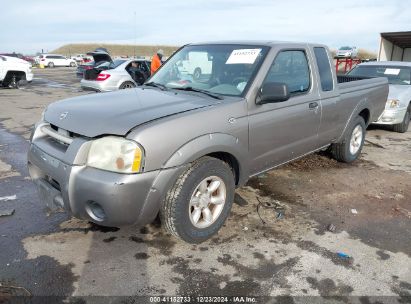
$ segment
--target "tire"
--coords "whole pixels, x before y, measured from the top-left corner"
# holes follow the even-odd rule
[[[125,81],[127,82],[122,83],[119,88],[120,89],[126,89],[135,88],[136,86],[133,82],[129,81]]]
[[[17,89],[19,88],[19,84],[20,80],[19,78],[18,80],[15,74],[12,74],[12,75],[9,82],[7,83],[7,87],[13,89]]]
[[[76,63],[72,62],[70,63],[70,67],[75,67],[76,65]]]
[[[363,147],[366,133],[366,127],[364,119],[360,116],[359,116],[353,120],[350,125],[347,129],[341,142],[332,144],[330,150],[333,158],[340,162],[350,163],[356,160],[359,156]]]
[[[228,164],[218,159],[206,156],[199,159],[190,165],[188,169],[180,175],[175,184],[171,187],[161,205],[160,214],[161,221],[164,225],[166,230],[175,236],[189,243],[200,243],[208,239],[216,233],[224,223],[230,212],[234,199],[235,183],[233,171]],[[211,193],[210,187],[215,181],[220,181],[218,189]],[[214,204],[207,200],[207,196],[214,198],[221,203]],[[211,220],[206,222],[205,209],[208,209]],[[201,184],[209,185],[203,189],[204,196],[200,195]],[[197,218],[197,222],[195,224],[195,217],[196,209],[199,209],[200,214]],[[198,203],[193,203],[195,199]]]
[[[53,62],[49,62],[48,65],[49,68],[54,68],[54,63]]]
[[[407,132],[410,123],[411,115],[411,103],[408,107],[403,120],[402,123],[393,125],[392,128],[392,129],[394,132],[403,133]]]
[[[193,78],[194,80],[198,80],[201,76],[202,72],[200,68],[198,67],[196,68],[195,69],[193,73]]]

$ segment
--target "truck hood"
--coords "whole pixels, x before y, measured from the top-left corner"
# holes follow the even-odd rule
[[[128,89],[115,92],[93,94],[67,99],[50,104],[47,109],[44,117],[46,121],[63,129],[82,135],[89,137],[94,137],[106,134],[125,136],[132,128],[147,122],[164,117],[221,103],[221,100],[216,100],[206,97],[198,96],[181,92],[177,93],[174,91],[161,91],[157,89],[147,88],[137,88],[135,89]]]
[[[389,86],[389,90],[388,99],[396,99],[400,100],[401,104],[404,103],[408,104],[411,99],[411,85],[396,85],[390,84]]]

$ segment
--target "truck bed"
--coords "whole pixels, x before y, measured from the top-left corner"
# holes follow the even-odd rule
[[[372,79],[369,77],[361,77],[357,76],[341,75],[337,75],[337,82],[339,83],[343,83],[355,81],[368,79]]]
[[[359,103],[372,103],[373,105],[367,108],[372,109],[369,122],[376,121],[385,108],[386,100],[381,98],[388,95],[388,82],[387,78],[381,77],[377,78],[355,77],[343,75],[344,76],[337,76],[338,87],[342,100],[344,100],[348,108],[354,109]]]

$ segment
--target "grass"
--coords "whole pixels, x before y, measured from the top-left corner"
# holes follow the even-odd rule
[[[80,44],[79,42],[75,44],[68,44],[60,47],[49,53],[62,54],[60,55],[71,56],[77,54],[84,54],[88,52],[92,51],[99,47],[106,48],[109,52],[111,56],[151,56],[159,49],[163,49],[165,56],[169,56],[176,51],[180,47],[176,46],[156,45],[125,45],[121,44],[89,43]]]

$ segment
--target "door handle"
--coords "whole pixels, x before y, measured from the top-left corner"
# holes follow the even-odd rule
[[[316,102],[312,102],[310,103],[309,104],[309,109],[313,110],[318,108],[319,104]]]

